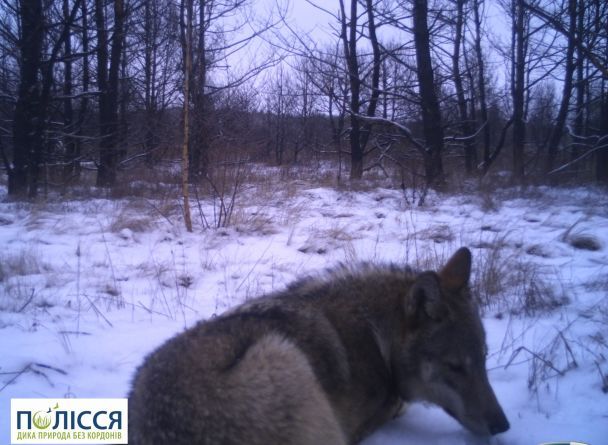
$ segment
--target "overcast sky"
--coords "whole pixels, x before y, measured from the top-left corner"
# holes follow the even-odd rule
[[[330,24],[337,26],[336,19],[330,15],[315,7],[305,0],[252,0],[252,12],[258,22],[273,17],[277,19],[279,9],[286,11],[286,20],[289,26],[281,26],[281,34],[293,39],[290,29],[297,32],[298,37],[310,36],[315,43],[336,42],[337,37]],[[487,0],[485,13],[486,19],[495,41],[499,39],[506,44],[509,40],[509,19],[497,4],[497,0]],[[230,61],[231,68],[237,71],[247,71],[249,61],[256,58],[270,47],[268,40],[273,40],[272,33],[266,33],[265,38],[245,47],[244,51]],[[490,42],[486,40],[484,44],[487,56],[495,62],[491,72],[504,80],[507,75],[507,67],[503,60],[489,54]],[[380,31],[380,39],[386,41],[389,37],[396,40],[411,39],[412,35],[407,35],[400,31],[383,27]],[[339,0],[314,0],[317,4],[333,13],[337,13],[339,9]]]

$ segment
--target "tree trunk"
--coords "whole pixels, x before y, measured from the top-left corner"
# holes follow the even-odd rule
[[[145,41],[144,50],[144,92],[145,124],[144,147],[146,154],[146,163],[150,166],[154,165],[155,157],[153,152],[157,145],[156,138],[156,103],[154,91],[156,82],[155,73],[157,28],[155,16],[158,12],[156,8],[156,1],[146,1],[144,4],[144,37]]]
[[[192,225],[189,201],[189,159],[190,111],[190,85],[192,70],[192,35],[193,7],[193,0],[182,0],[182,16],[183,14],[183,3],[185,2],[186,16],[185,31],[182,42],[185,48],[183,52],[185,56],[184,65],[184,111],[183,122],[184,126],[182,160],[182,190],[184,219],[185,225],[188,232],[192,232]]]
[[[76,144],[75,140],[71,135],[73,131],[74,118],[72,98],[72,57],[71,38],[66,38],[64,44],[64,78],[63,93],[65,97],[64,102],[64,136],[65,154],[63,174],[64,181],[66,183],[72,179],[74,168],[74,161],[76,157]],[[68,21],[70,12],[69,9],[69,0],[63,0],[62,9],[64,20]]]
[[[608,80],[607,76],[602,78],[600,95],[601,103],[601,115],[600,135],[604,138],[608,138],[608,90],[607,86]],[[596,161],[596,166],[595,170],[596,180],[601,183],[608,184],[608,144],[604,140],[604,147],[598,150]],[[606,42],[605,51],[606,60],[608,60],[608,42]]]
[[[373,0],[366,0],[366,5],[368,20],[369,37],[372,48],[372,64],[371,93],[368,104],[367,113],[367,117],[375,117],[380,92],[379,88],[380,78],[381,58],[380,47],[377,36]],[[371,132],[372,123],[368,123],[363,126],[361,134],[361,142],[360,144],[363,157]]]
[[[13,197],[20,198],[27,196],[34,197],[37,191],[38,161],[41,157],[42,149],[42,137],[40,117],[41,98],[40,73],[42,61],[42,50],[44,35],[44,24],[41,0],[19,1],[19,15],[21,32],[20,47],[20,79],[16,104],[13,119],[13,165],[8,171],[8,194]]]
[[[122,52],[120,66],[120,77],[117,81],[118,101],[118,113],[119,113],[117,134],[119,138],[116,140],[122,142],[122,147],[118,148],[117,152],[118,160],[125,158],[127,153],[125,142],[127,138],[129,130],[129,123],[127,117],[127,105],[129,98],[128,96],[129,92],[127,83],[128,75],[127,64],[128,62],[126,48],[126,35],[127,31],[125,28],[123,35]]]
[[[97,179],[97,187],[111,187],[115,185],[119,158],[119,153],[117,149],[118,137],[118,119],[119,71],[123,52],[125,13],[123,0],[114,0],[114,31],[112,37],[108,70],[108,42],[106,30],[106,21],[104,15],[104,2],[100,0],[95,0],[95,13],[98,37],[97,62],[98,86],[100,91],[99,102],[99,123],[101,135],[100,142],[100,155]]]
[[[442,160],[443,142],[444,136],[441,116],[438,99],[435,90],[434,77],[430,49],[430,37],[427,19],[428,13],[428,0],[413,0],[413,15],[414,37],[416,51],[417,73],[419,85],[424,136],[426,143],[426,147],[424,155],[424,162],[426,182],[430,186],[438,186],[444,183]]]
[[[90,79],[89,48],[88,19],[88,15],[87,2],[82,0],[81,4],[82,26],[82,46],[83,56],[82,79],[82,91],[89,91]],[[89,99],[87,95],[83,95],[80,104],[76,128],[76,133],[79,137],[83,135],[83,127],[88,111],[89,103]],[[73,169],[72,174],[77,177],[80,177],[81,167],[80,163],[81,149],[81,138],[76,138],[75,145],[75,158],[73,162]]]
[[[481,21],[479,8],[481,0],[473,0],[473,7],[475,27],[475,34],[474,45],[478,68],[478,86],[479,108],[481,125],[483,125],[483,176],[487,173],[491,163],[491,126],[489,120],[487,108],[485,78],[484,59],[481,44]]]
[[[209,30],[209,18],[213,11],[213,2],[203,0],[200,1],[198,18],[199,26],[197,45],[193,47],[191,57],[196,56],[192,60],[190,93],[191,97],[191,118],[196,124],[190,128],[191,133],[190,156],[189,165],[191,181],[207,176],[209,160],[209,135],[208,128],[210,105],[210,100],[207,90],[207,71],[208,67],[207,52],[207,34]],[[193,39],[190,45],[194,45]]]
[[[608,145],[605,141],[603,147],[599,149],[597,153],[595,170],[596,180],[601,183],[608,184]],[[608,138],[608,94],[606,91],[604,84],[602,87],[602,106],[601,113],[602,125],[600,129],[600,132],[604,139]]]
[[[524,4],[523,0],[514,0],[513,45],[514,56],[513,65],[512,93],[513,109],[513,132],[512,136],[513,152],[513,169],[514,179],[518,180],[522,180],[524,176],[524,165],[525,123],[524,119],[525,95],[525,44],[524,37],[525,25]]]
[[[460,50],[463,40],[464,12],[464,0],[457,0],[457,11],[455,35],[454,50],[452,57],[452,68],[457,98],[458,108],[460,116],[460,130],[463,137],[467,138],[464,143],[465,165],[466,174],[470,176],[472,174],[474,165],[477,159],[474,141],[468,137],[472,134],[470,120],[468,116],[466,100],[463,87],[462,77],[460,71]]]
[[[345,9],[343,0],[340,0],[341,14],[341,37],[343,42],[348,71],[350,90],[350,122],[351,126],[350,133],[351,166],[350,177],[351,180],[361,179],[363,172],[363,150],[361,144],[361,126],[358,116],[360,112],[360,92],[361,84],[357,54],[357,0],[351,0],[350,16],[350,20],[347,26]]]
[[[586,80],[584,72],[585,56],[583,48],[583,44],[585,31],[584,24],[584,20],[585,0],[578,0],[578,8],[581,13],[577,15],[577,28],[576,35],[577,39],[576,52],[576,95],[575,116],[573,128],[574,134],[571,156],[572,160],[577,159],[581,153],[580,146],[585,134],[584,128],[585,98]]]
[[[554,167],[555,161],[557,156],[559,144],[561,140],[569,110],[571,90],[572,91],[573,76],[575,68],[574,59],[575,42],[574,33],[576,28],[577,4],[577,0],[568,0],[568,13],[570,22],[569,27],[568,45],[567,47],[565,65],[566,63],[563,87],[562,98],[555,125],[553,128],[547,143],[548,152],[547,154],[546,173],[549,173]]]

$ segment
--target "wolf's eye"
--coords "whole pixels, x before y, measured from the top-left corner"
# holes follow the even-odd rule
[[[456,374],[458,374],[462,375],[466,374],[466,370],[464,366],[462,364],[458,363],[447,363],[447,366],[450,371]]]

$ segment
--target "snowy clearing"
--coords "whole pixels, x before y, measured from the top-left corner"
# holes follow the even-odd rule
[[[440,409],[414,404],[403,415],[366,440],[365,444],[526,444],[573,439],[593,444],[605,443],[608,433],[608,201],[603,190],[534,188],[526,191],[502,191],[496,197],[473,194],[458,196],[430,195],[424,208],[408,204],[402,191],[371,187],[358,191],[315,187],[305,181],[246,187],[238,193],[231,227],[203,230],[200,215],[213,219],[214,209],[210,200],[193,205],[194,233],[187,233],[179,216],[179,201],[136,198],[117,200],[92,199],[32,204],[5,202],[6,188],[0,190],[0,443],[9,443],[9,409],[11,397],[125,397],[131,377],[145,355],[177,332],[246,300],[283,287],[297,277],[343,262],[363,261],[408,263],[420,268],[436,268],[460,246],[470,246],[474,256],[474,287],[484,305],[484,321],[488,335],[490,380],[511,423],[511,430],[487,442],[472,436]]]

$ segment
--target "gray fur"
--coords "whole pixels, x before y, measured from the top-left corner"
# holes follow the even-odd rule
[[[485,367],[485,334],[476,308],[469,295],[467,284],[470,272],[470,252],[461,248],[439,273],[429,272],[418,274],[407,268],[362,266],[356,269],[340,268],[321,278],[309,278],[296,283],[283,292],[259,298],[209,321],[203,322],[171,339],[147,357],[135,376],[129,400],[129,441],[130,445],[293,444],[354,444],[397,414],[404,401],[424,400],[438,404],[473,432],[486,435],[505,431],[509,425],[487,379]]]

